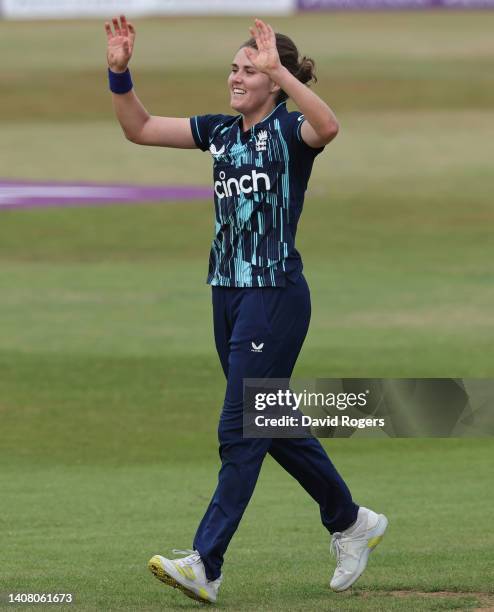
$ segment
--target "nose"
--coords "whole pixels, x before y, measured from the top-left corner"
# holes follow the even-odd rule
[[[238,72],[234,72],[232,78],[232,83],[236,85],[240,85],[243,82],[241,77]]]

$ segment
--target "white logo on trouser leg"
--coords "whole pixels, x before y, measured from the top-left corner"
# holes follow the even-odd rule
[[[257,345],[253,342],[251,342],[251,347],[252,345],[251,352],[254,352],[261,353],[264,345],[264,343],[259,343],[261,344]]]

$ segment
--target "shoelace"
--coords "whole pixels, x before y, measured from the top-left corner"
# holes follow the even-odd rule
[[[336,558],[337,563],[337,567],[340,567],[342,560],[342,554],[358,559],[356,555],[351,554],[345,547],[345,541],[344,535],[340,532],[334,532],[332,538],[330,545],[330,551]]]
[[[341,552],[342,552],[341,537],[341,532],[335,532],[332,537],[330,545],[330,550],[331,554],[335,556],[337,561],[337,565],[339,565]]]
[[[186,557],[180,560],[187,564],[192,564],[196,563],[200,560],[200,556],[198,552],[194,550],[188,549],[172,549],[172,553],[175,555],[186,555]]]

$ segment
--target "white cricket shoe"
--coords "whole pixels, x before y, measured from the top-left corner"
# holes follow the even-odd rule
[[[370,553],[382,539],[388,524],[388,519],[383,515],[376,512],[360,506],[356,523],[346,530],[332,534],[331,551],[336,557],[337,565],[329,587],[336,591],[343,591],[349,588],[361,575],[365,570]]]
[[[197,551],[187,550],[177,550],[173,549],[173,554],[183,554],[190,553],[187,557],[171,560],[158,555],[153,556],[148,563],[149,569],[158,579],[174,588],[180,589],[185,595],[203,603],[214,603],[217,599],[217,594],[222,580],[222,576],[213,581],[208,580],[206,576],[204,565]]]

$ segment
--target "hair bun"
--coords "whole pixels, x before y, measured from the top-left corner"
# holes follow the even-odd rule
[[[296,76],[303,84],[310,82],[310,81],[317,82],[317,78],[315,75],[315,64],[314,60],[306,56],[303,56],[299,63],[297,72]]]

